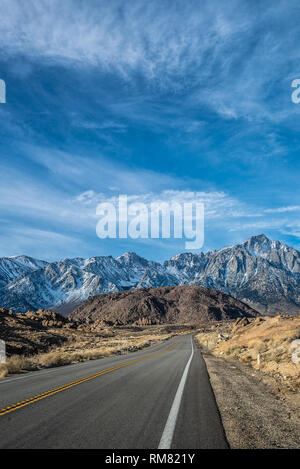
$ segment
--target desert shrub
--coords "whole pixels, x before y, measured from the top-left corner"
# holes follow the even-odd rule
[[[226,350],[225,351],[225,355],[228,356],[238,357],[241,353],[243,351],[243,347],[237,346],[232,346],[234,347],[230,347]]]
[[[49,352],[49,353],[41,355],[38,358],[37,356],[39,364],[43,367],[50,367],[66,365],[70,363],[71,363],[71,361],[69,355],[65,353],[53,352]]]
[[[253,359],[251,355],[245,355],[247,356],[243,356],[241,359],[242,362],[246,363],[250,363],[254,360]]]
[[[28,358],[24,356],[20,355],[13,355],[7,359],[7,361],[6,366],[9,373],[17,373],[21,371],[28,371],[33,370],[36,368],[33,362]]]
[[[279,363],[284,359],[287,354],[287,351],[282,349],[275,349],[271,350],[265,354],[265,358],[269,361],[274,361],[275,363]]]
[[[257,353],[264,353],[268,351],[269,349],[268,345],[265,343],[261,343],[259,344],[255,347],[255,351],[257,351]]]
[[[300,339],[300,328],[297,328],[295,332],[293,340],[295,340]]]
[[[0,366],[0,379],[5,378],[7,376],[8,372],[7,366],[6,365],[1,363]]]

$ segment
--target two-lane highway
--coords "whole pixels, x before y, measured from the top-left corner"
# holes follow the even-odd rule
[[[227,448],[228,446],[204,362],[200,352],[193,344],[192,335],[175,338],[145,350],[122,356],[116,356],[74,365],[45,370],[7,379],[0,382],[0,448],[63,448],[152,449],[158,448],[177,449]]]

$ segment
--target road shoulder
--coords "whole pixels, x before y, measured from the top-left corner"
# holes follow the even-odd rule
[[[172,447],[174,449],[227,449],[228,445],[215,398],[201,351],[195,346],[195,351],[189,372],[178,417]]]
[[[281,396],[275,394],[260,378],[259,373],[241,363],[229,361],[206,353],[204,357],[212,386],[219,409],[226,434],[230,447],[234,449],[293,448],[299,448],[300,444],[299,437],[300,431],[299,410]]]

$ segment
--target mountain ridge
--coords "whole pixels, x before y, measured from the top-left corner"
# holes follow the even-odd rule
[[[14,256],[0,258],[0,288],[1,288],[17,277],[24,273],[28,273],[32,271],[37,270],[46,266],[48,262],[32,258],[32,257],[24,255]]]
[[[271,314],[279,313],[300,314],[300,252],[279,241],[273,241],[262,234],[250,238],[243,243],[204,253],[181,253],[161,263],[146,260],[135,253],[129,252],[115,258],[111,256],[97,256],[86,259],[78,257],[45,264],[38,264],[46,261],[36,261],[35,267],[20,274],[0,288],[0,306],[20,312],[42,308],[68,312],[91,296],[141,288],[153,288],[165,286],[188,285],[201,286],[221,291],[246,303],[262,313]]]

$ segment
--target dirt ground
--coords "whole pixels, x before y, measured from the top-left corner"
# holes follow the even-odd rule
[[[291,449],[300,448],[300,419],[299,394],[285,396],[279,393],[277,381],[270,376],[264,376],[260,370],[256,370],[245,364],[240,362],[217,357],[209,353],[204,353],[204,357],[229,444],[232,449]]]
[[[287,395],[300,394],[300,317],[292,317],[285,315],[279,315],[275,317],[269,317],[263,316],[253,319],[241,318],[233,322],[225,322],[210,326],[208,329],[196,335],[196,340],[204,350],[209,350],[213,355],[235,361],[241,362],[254,369],[262,371],[262,377],[270,376],[277,381],[277,386],[283,395]]]

